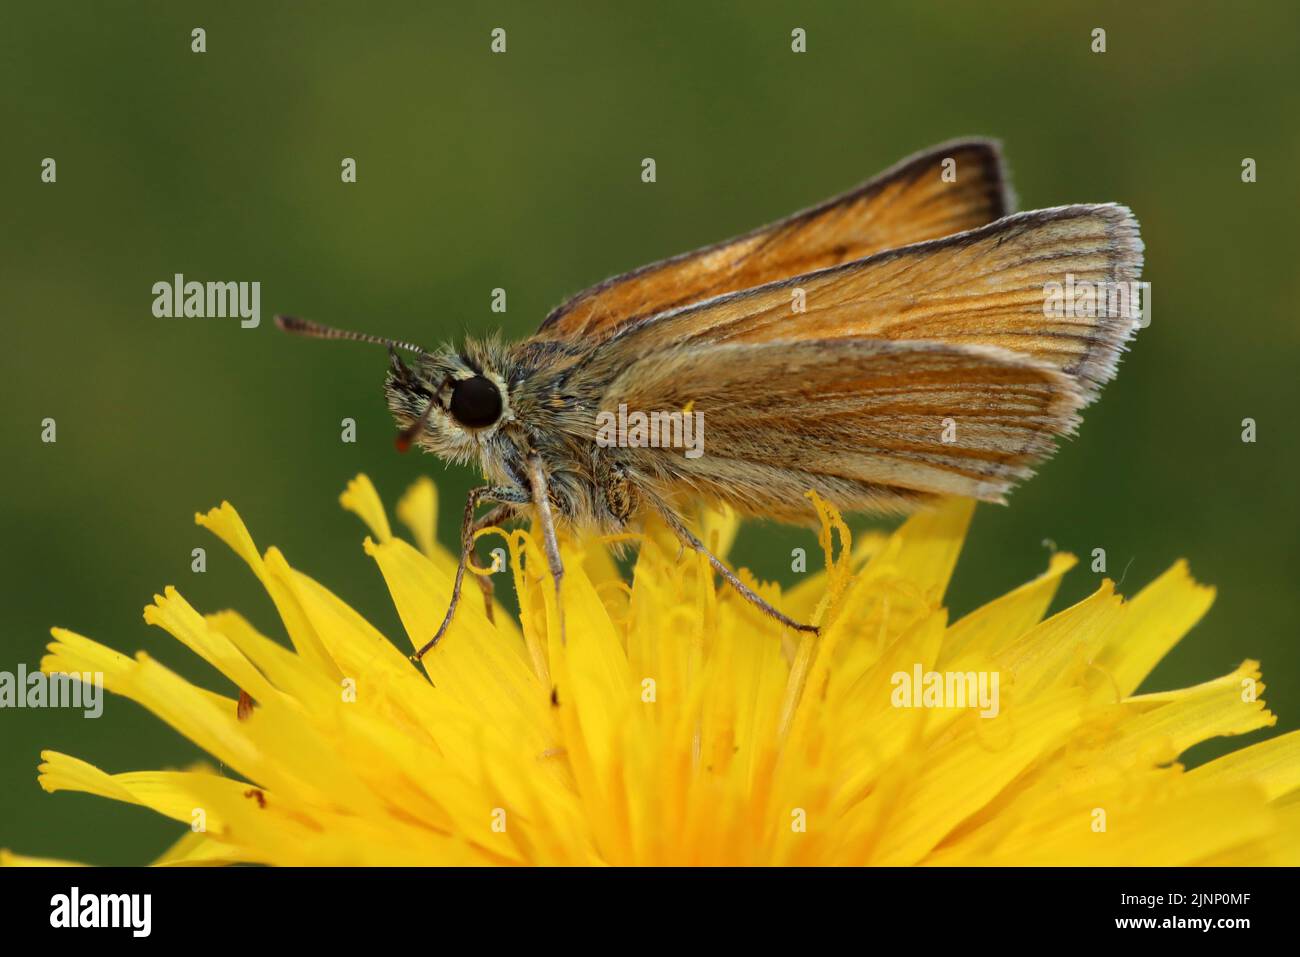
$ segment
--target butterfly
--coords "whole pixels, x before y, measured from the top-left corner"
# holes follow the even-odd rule
[[[368,341],[388,346],[387,404],[400,427],[399,448],[415,444],[451,462],[477,465],[487,481],[468,495],[461,531],[460,561],[445,619],[414,659],[434,648],[453,620],[476,532],[534,511],[558,597],[564,570],[556,530],[567,527],[617,533],[655,515],[747,600],[788,627],[811,632],[757,595],[703,545],[682,515],[698,500],[727,505],[741,513],[793,523],[814,519],[810,491],[845,512],[900,513],[949,494],[998,503],[1078,427],[1081,411],[1115,374],[1118,361],[1139,324],[1135,301],[1108,301],[1101,290],[1136,288],[1144,251],[1137,221],[1124,205],[1087,203],[1014,214],[999,147],[990,140],[948,142],[910,157],[849,192],[745,235],[633,270],[593,286],[551,311],[533,337],[511,345],[491,338],[439,350],[278,315],[280,328],[304,336]],[[1060,308],[1060,290],[1089,290],[1087,308]]]

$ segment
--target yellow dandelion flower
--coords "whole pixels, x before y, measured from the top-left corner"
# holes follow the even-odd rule
[[[233,610],[203,615],[170,587],[145,610],[145,619],[173,635],[230,680],[221,691],[199,688],[144,654],[129,657],[60,628],[41,666],[47,672],[102,672],[107,689],[138,702],[200,746],[225,768],[109,773],[69,755],[44,751],[38,779],[46,791],[81,791],[152,808],[187,828],[159,864],[734,864],[745,865],[1272,864],[1300,862],[1300,734],[1283,735],[1186,771],[1176,759],[1196,742],[1271,726],[1256,661],[1193,688],[1135,695],[1152,668],[1207,610],[1214,597],[1180,562],[1127,602],[1106,581],[1089,599],[1043,619],[1072,557],[1056,553],[1041,576],[952,623],[942,602],[974,505],[952,501],[913,517],[891,535],[870,535],[852,544],[840,517],[820,503],[827,568],[783,595],[771,584],[759,590],[788,613],[823,625],[820,636],[788,632],[716,584],[706,564],[658,527],[644,533],[629,587],[599,540],[565,542],[565,641],[556,640],[556,602],[537,541],[526,531],[504,533],[521,613],[517,621],[470,589],[445,640],[416,667],[363,617],[272,548],[262,553],[229,503],[196,518],[242,557],[274,600],[292,648],[263,635]],[[432,635],[446,607],[456,561],[434,542],[435,490],[426,480],[409,491],[396,510],[416,545],[394,536],[375,488],[361,475],[340,499],[370,527],[363,549],[380,567],[412,648]],[[705,541],[724,553],[738,528],[731,515],[704,514]]]

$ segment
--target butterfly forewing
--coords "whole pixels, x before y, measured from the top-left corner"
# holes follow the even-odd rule
[[[1028,356],[1076,377],[1086,398],[1113,376],[1120,352],[1137,327],[1133,315],[1081,314],[1050,318],[1045,307],[1053,284],[1081,283],[1132,284],[1140,273],[1143,252],[1136,222],[1126,208],[1110,204],[1070,206],[1018,214],[965,233],[882,253],[864,260],[752,289],[658,316],[628,328],[608,347],[632,356],[693,342],[764,342],[839,339],[921,340],[996,347]]]
[[[714,297],[852,261],[889,249],[955,233],[992,222],[1009,212],[1009,202],[999,150],[990,140],[965,140],[942,145],[910,158],[842,196],[738,238],[707,247],[620,275],[579,294],[549,314],[535,338],[594,343],[648,316]]]

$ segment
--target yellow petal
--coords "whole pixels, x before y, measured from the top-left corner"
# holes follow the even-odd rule
[[[1180,561],[1138,594],[1118,627],[1109,634],[1096,660],[1098,667],[1109,672],[1121,695],[1132,694],[1162,658],[1207,612],[1215,597],[1214,588],[1198,585],[1191,577],[1186,562]]]
[[[67,860],[29,856],[15,854],[7,849],[0,848],[0,867],[85,867],[83,863]]]
[[[229,503],[223,502],[220,507],[195,516],[196,523],[214,533],[244,560],[266,589],[273,601],[296,650],[322,670],[336,672],[320,638],[312,629],[283,583],[258,553],[252,538],[239,515]],[[267,557],[279,554],[274,549]]]
[[[409,487],[398,502],[396,513],[403,524],[407,526],[421,552],[431,559],[438,550],[436,541],[438,497],[436,487],[428,477],[422,477]]]
[[[1040,621],[1053,600],[1063,575],[1076,565],[1074,555],[1059,552],[1051,555],[1048,568],[1041,576],[986,604],[954,623],[945,639],[940,665],[946,665],[971,648],[987,653],[996,650],[1027,631]]]
[[[1266,800],[1273,801],[1300,790],[1300,731],[1294,731],[1222,756],[1188,772],[1187,780],[1206,786],[1223,786],[1247,781],[1262,789]]]
[[[360,474],[349,482],[339,500],[341,505],[361,518],[367,525],[373,536],[381,542],[387,542],[392,536],[391,527],[379,496],[368,476]]]

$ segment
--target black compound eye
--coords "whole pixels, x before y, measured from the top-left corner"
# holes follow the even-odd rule
[[[496,385],[489,378],[479,375],[455,383],[451,396],[449,409],[452,415],[459,424],[472,428],[483,428],[491,425],[499,419],[503,406],[501,394]]]

